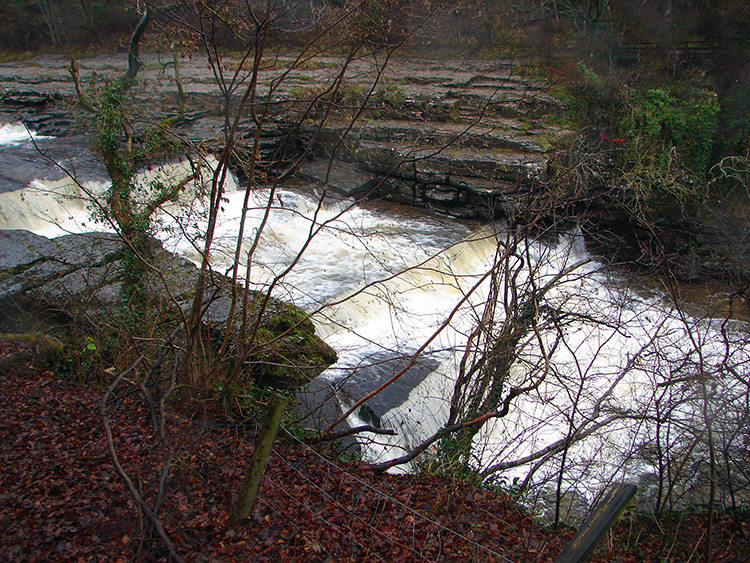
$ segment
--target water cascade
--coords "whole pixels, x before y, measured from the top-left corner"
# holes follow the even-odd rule
[[[663,294],[632,288],[587,254],[581,235],[573,232],[555,242],[523,241],[520,246],[529,263],[518,272],[517,287],[534,278],[537,288],[553,278],[557,281],[543,299],[557,316],[522,340],[510,379],[544,377],[541,384],[516,399],[508,416],[489,422],[474,439],[474,467],[479,470],[497,469],[504,483],[562,479],[567,489],[594,490],[611,479],[654,471],[653,445],[669,449],[676,440],[687,440],[707,408],[717,415],[747,394],[746,384],[732,373],[745,373],[750,354],[740,343],[744,327],[711,319],[690,318]],[[496,261],[498,245],[506,244],[501,227],[472,227],[448,219],[391,207],[359,206],[348,200],[317,197],[312,186],[302,190],[256,190],[251,195],[242,256],[246,256],[268,205],[269,220],[252,259],[250,284],[261,290],[273,284],[276,296],[293,302],[311,312],[319,332],[338,353],[340,360],[320,377],[339,389],[340,408],[347,409],[357,398],[347,382],[385,380],[431,338],[417,365],[385,399],[373,399],[379,425],[398,431],[395,437],[371,436],[363,455],[371,461],[397,457],[440,429],[447,419],[450,399],[467,336],[482,318],[482,308],[488,297],[488,283],[478,283]],[[36,180],[22,190],[0,194],[0,228],[25,228],[47,236],[103,228],[90,219],[90,196],[100,196],[107,187],[103,179],[81,184],[59,180]],[[176,212],[161,215],[159,234],[167,248],[196,261],[206,214],[187,196],[180,207],[185,222],[179,230],[170,221]],[[245,192],[237,189],[232,180],[228,185],[211,260],[215,269],[223,271],[231,267]],[[700,404],[705,394],[690,378],[698,369],[723,375],[710,380],[710,405]],[[667,445],[654,421],[667,407],[675,421]],[[0,151],[20,141],[3,126]],[[567,465],[562,472],[557,445],[567,440]],[[306,251],[288,274],[277,280],[305,245]],[[176,163],[161,174],[179,175],[185,164]],[[352,414],[352,424],[360,423],[365,410]],[[504,312],[500,305],[493,320],[502,323]],[[452,321],[434,336],[450,315]]]

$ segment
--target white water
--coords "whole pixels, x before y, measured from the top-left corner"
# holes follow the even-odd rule
[[[610,280],[601,264],[590,261],[569,274],[548,296],[548,302],[562,311],[584,314],[605,324],[578,319],[563,327],[563,339],[550,358],[551,368],[539,387],[517,399],[508,416],[488,424],[475,440],[476,468],[522,459],[565,437],[570,426],[583,429],[614,414],[626,415],[572,447],[564,480],[567,487],[580,486],[584,493],[614,478],[651,471],[649,460],[631,455],[634,449],[654,439],[653,426],[635,418],[653,414],[656,398],[669,378],[692,374],[699,368],[712,373],[747,373],[748,349],[741,344],[727,346],[716,321],[679,316],[664,296],[629,290],[621,280]],[[339,361],[322,376],[332,382],[342,381],[370,357],[408,357],[433,334],[494,261],[498,241],[487,227],[471,234],[468,228],[449,220],[376,208],[362,208],[344,200],[320,203],[314,195],[283,189],[274,195],[268,223],[253,258],[250,283],[261,289],[269,286],[293,262],[313,231],[318,232],[295,267],[274,285],[276,294],[312,311],[319,332],[339,353]],[[462,346],[481,313],[487,290],[482,286],[457,310],[451,322],[424,351],[439,366],[411,391],[406,402],[393,408],[381,418],[382,425],[399,431],[395,439],[376,437],[364,453],[368,459],[381,460],[396,456],[437,431],[445,422]],[[105,182],[35,181],[23,190],[0,194],[0,228],[25,228],[47,236],[107,228],[90,220],[90,196],[101,197],[107,187]],[[186,190],[182,203],[161,215],[159,234],[166,246],[196,261],[206,221],[199,205],[187,208],[188,194],[200,193],[200,185]],[[573,263],[590,259],[580,237],[573,234],[554,244],[528,241],[534,275],[540,284]],[[227,186],[226,200],[219,220],[212,264],[220,272],[231,266],[244,193],[231,181]],[[712,378],[710,411],[714,412],[743,398],[742,378]],[[685,383],[685,398],[678,401],[672,415],[682,440],[700,413],[696,390]],[[540,376],[540,346],[532,339],[525,345],[514,370],[515,385]],[[252,192],[242,256],[246,253],[267,206],[270,191]],[[535,470],[534,480],[550,480],[560,466],[556,458]],[[503,477],[525,479],[535,461],[502,472]],[[539,336],[548,354],[558,333],[548,329]],[[188,173],[184,164],[176,164],[160,173],[174,178]],[[10,128],[0,143],[20,143],[18,128]],[[169,215],[180,213],[186,230],[177,231]],[[341,395],[343,409],[357,398]],[[146,187],[156,173],[148,173],[140,181]],[[728,336],[740,339],[739,328]]]
[[[49,139],[52,137],[38,135],[36,132],[29,130],[21,124],[0,124],[0,145],[16,145],[34,140],[43,139]]]
[[[398,215],[380,210],[368,210],[352,205],[351,201],[330,200],[319,208],[316,196],[283,189],[275,192],[268,224],[261,234],[259,246],[254,256],[251,282],[260,289],[267,286],[291,264],[308,240],[311,230],[318,231],[299,262],[282,281],[279,288],[284,297],[309,310],[347,291],[401,271],[409,265],[424,259],[464,235],[466,228],[426,217],[412,218],[406,226]],[[211,263],[219,270],[228,269],[234,261],[235,245],[245,191],[229,191],[219,219]],[[242,260],[244,270],[246,254],[264,214],[270,194],[270,190],[257,190],[250,194],[250,208],[247,214],[246,238],[243,245]],[[187,236],[170,243],[179,252],[197,261],[200,257],[191,242],[200,238],[207,224],[200,220],[189,226]]]

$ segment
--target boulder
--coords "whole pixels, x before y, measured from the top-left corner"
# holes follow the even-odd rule
[[[21,332],[32,330],[62,335],[67,325],[96,322],[99,327],[111,325],[119,318],[122,309],[123,243],[116,235],[109,233],[92,233],[48,239],[25,230],[0,230],[0,332]],[[316,335],[314,327],[304,311],[280,300],[251,291],[247,316],[252,326],[260,318],[250,357],[245,359],[245,375],[261,385],[290,389],[308,382],[336,360],[336,353]],[[178,307],[184,311],[191,305],[199,273],[194,264],[165,250],[154,239],[152,253],[152,268],[148,268],[144,283],[149,293],[149,306],[165,312],[175,312]],[[206,293],[210,298],[203,321],[210,339],[221,341],[227,326],[239,332],[239,319],[229,322],[231,293],[231,280],[214,274],[212,285]]]

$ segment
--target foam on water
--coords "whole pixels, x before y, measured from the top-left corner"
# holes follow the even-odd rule
[[[50,139],[53,137],[39,135],[35,132],[26,128],[23,124],[10,124],[6,123],[4,124],[0,124],[0,145],[17,145],[25,142],[29,142],[33,139]]]
[[[266,288],[278,277],[284,275],[276,283],[283,295],[309,310],[313,310],[328,300],[366,284],[392,275],[440,250],[438,240],[457,240],[466,231],[462,227],[440,222],[427,217],[403,222],[399,216],[375,210],[365,210],[348,201],[333,201],[320,205],[316,197],[289,190],[255,190],[249,195],[250,204],[246,214],[246,235],[240,255],[243,273],[246,267],[247,256],[262,220],[268,211],[269,218],[253,256],[250,282],[258,289]],[[224,271],[233,265],[245,191],[227,193],[225,203],[217,221],[216,243],[211,256],[213,267]],[[177,243],[176,250],[198,259],[193,247],[206,229],[206,221],[197,221],[188,232],[187,237]],[[287,274],[283,275],[293,262],[294,266]]]
[[[318,331],[339,354],[339,361],[322,375],[331,382],[343,378],[369,357],[385,353],[406,358],[431,338],[425,351],[439,366],[409,392],[408,399],[381,416],[382,425],[397,430],[398,437],[372,437],[376,442],[366,449],[365,458],[380,461],[399,455],[434,433],[448,420],[448,402],[467,335],[480,319],[489,288],[479,282],[494,263],[506,240],[489,227],[473,232],[452,220],[416,215],[407,217],[387,210],[365,209],[347,201],[321,201],[316,195],[286,189],[241,191],[230,177],[218,222],[211,263],[220,272],[232,267],[244,198],[249,197],[244,240],[240,252],[242,273],[255,237],[260,237],[252,257],[249,283],[260,290],[274,285],[275,294],[312,311]],[[564,315],[565,322],[527,341],[512,374],[519,382],[540,367],[543,346],[551,361],[543,383],[531,392],[518,397],[508,415],[487,425],[475,438],[475,467],[480,470],[513,460],[530,459],[503,472],[508,477],[545,479],[555,471],[555,465],[539,466],[544,456],[532,456],[576,430],[591,428],[603,420],[627,413],[634,416],[616,419],[572,448],[567,483],[587,482],[592,488],[620,473],[644,470],[623,454],[652,438],[653,430],[646,422],[655,412],[655,391],[676,365],[695,363],[699,349],[703,366],[750,364],[750,351],[740,346],[724,346],[731,331],[709,319],[698,321],[679,314],[661,296],[640,294],[607,277],[606,270],[587,253],[580,233],[572,233],[553,244],[526,240],[523,253],[539,285],[570,269],[546,296],[546,302]],[[0,194],[0,228],[27,228],[48,236],[103,228],[91,221],[89,195],[102,196],[107,183],[44,182],[40,180],[20,191]],[[205,188],[193,186],[169,209],[159,215],[159,236],[168,248],[198,262],[207,217],[199,196]],[[147,187],[156,179],[187,174],[186,163],[175,163],[161,170],[144,172],[139,181]],[[725,400],[741,394],[740,384],[716,380],[714,393]],[[686,421],[696,416],[696,403],[688,399],[675,410],[675,416]],[[175,214],[183,218],[180,229],[170,220]],[[9,129],[5,137],[20,136],[18,129]],[[259,235],[258,230],[266,214],[269,222]],[[450,315],[452,321],[433,338]],[[516,284],[526,280],[522,271]],[[700,340],[694,347],[689,336]]]
[[[554,464],[543,466],[545,448],[566,438],[568,433],[602,426],[584,440],[571,446],[565,483],[591,495],[618,475],[631,477],[651,470],[647,463],[631,454],[652,439],[656,394],[680,366],[686,376],[696,371],[698,354],[710,369],[714,400],[735,404],[747,391],[740,380],[722,378],[718,365],[734,366],[739,374],[750,361],[750,350],[742,346],[728,346],[716,320],[687,318],[661,296],[642,295],[608,279],[601,264],[594,262],[581,243],[581,236],[562,237],[557,245],[528,241],[539,285],[572,265],[578,264],[547,297],[547,301],[569,317],[560,330],[548,330],[539,335],[550,360],[549,371],[538,388],[517,398],[507,416],[489,422],[474,439],[474,465],[479,471],[518,460],[498,475],[524,480],[529,475],[542,482],[560,468]],[[493,245],[480,237],[481,244],[469,238],[445,258],[446,269],[428,268],[412,293],[400,292],[402,280],[386,281],[388,298],[369,298],[367,320],[361,320],[357,333],[331,338],[331,342],[347,342],[341,371],[356,365],[357,358],[378,346],[414,348],[429,337],[471,283],[489,267],[494,257]],[[442,365],[411,391],[408,400],[381,417],[382,426],[398,430],[396,437],[372,436],[365,458],[380,462],[399,456],[439,430],[447,420],[451,393],[466,335],[475,323],[487,294],[481,286],[427,351],[454,350],[453,354],[441,353]],[[511,376],[517,383],[528,377],[527,369],[543,374],[541,349],[532,337],[515,363]],[[673,411],[674,423],[685,431],[702,418],[702,404],[694,397],[688,397]],[[389,338],[395,330],[413,337],[411,344]],[[398,295],[399,324],[395,326],[390,305]],[[451,274],[465,286],[445,284]],[[469,251],[475,260],[455,260]],[[358,351],[353,340],[361,338]],[[429,278],[439,286],[437,293]]]

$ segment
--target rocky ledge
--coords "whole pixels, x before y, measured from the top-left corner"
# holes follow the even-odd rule
[[[307,148],[309,157],[298,170],[301,175],[351,196],[374,195],[416,205],[432,207],[460,216],[485,216],[488,209],[507,209],[517,194],[529,191],[546,179],[549,155],[569,138],[570,132],[557,124],[565,111],[564,104],[550,95],[544,82],[518,75],[519,64],[508,60],[415,61],[394,60],[367,101],[368,108],[353,125],[337,99],[336,119],[327,119],[322,128],[314,111],[308,126],[296,127],[298,112],[320,93],[321,86],[330,83],[342,61],[333,57],[321,57],[289,72],[293,59],[281,57],[261,73],[261,101],[271,99],[270,117],[260,134],[261,169],[282,161],[289,164]],[[0,64],[0,120],[24,119],[35,131],[49,135],[71,135],[76,128],[75,94],[66,56],[44,55],[22,62]],[[188,96],[185,121],[178,132],[191,141],[210,142],[223,130],[220,109],[224,103],[207,63],[198,56],[182,62],[183,87]],[[174,115],[177,88],[158,52],[145,55],[138,96],[159,115]],[[365,60],[352,62],[346,76],[344,105],[352,108],[365,101],[375,69]],[[120,54],[79,59],[82,79],[92,81],[123,72],[126,61]],[[255,126],[249,118],[241,124],[239,137],[247,146],[254,137]],[[287,72],[283,81],[276,83],[282,72]],[[227,61],[228,69],[239,62]]]
[[[0,231],[0,332],[16,333],[33,331],[54,335],[65,341],[75,340],[74,334],[96,334],[106,340],[109,330],[122,316],[123,243],[117,236],[107,233],[71,234],[51,240],[24,230]],[[245,360],[245,376],[258,383],[281,388],[296,387],[311,380],[336,359],[336,353],[315,334],[314,326],[302,310],[271,297],[264,308],[257,333],[259,352]],[[166,251],[154,240],[152,268],[146,279],[153,301],[149,306],[167,315],[178,308],[187,308],[192,301],[198,275],[197,268],[190,262]],[[228,326],[230,281],[215,275],[204,321],[208,335],[222,336],[221,330]],[[260,307],[250,306],[250,321],[257,319]],[[260,299],[250,299],[254,303],[260,303],[262,295],[253,294]],[[85,346],[86,342],[69,342],[76,346]]]

